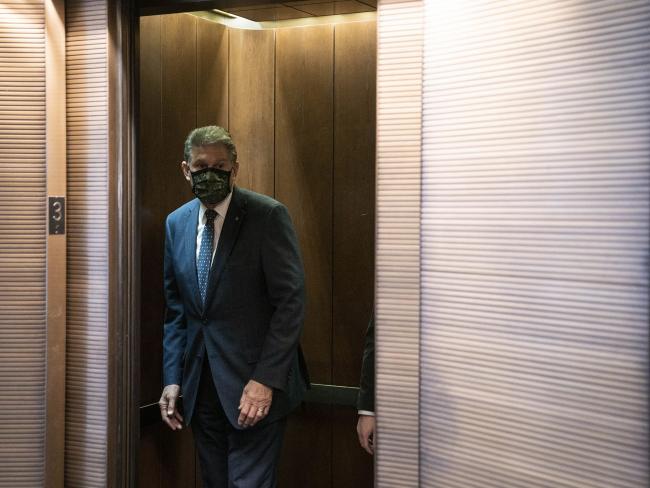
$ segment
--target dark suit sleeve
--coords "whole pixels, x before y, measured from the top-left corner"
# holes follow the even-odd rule
[[[186,323],[182,301],[178,289],[173,260],[173,236],[169,216],[166,223],[164,266],[164,290],[166,305],[164,324],[163,355],[163,377],[164,385],[176,384],[180,386],[182,379],[183,356],[186,344]]]
[[[287,210],[283,205],[275,205],[266,218],[262,249],[262,264],[269,297],[273,311],[259,360],[253,373],[252,379],[270,387],[286,391],[289,372],[295,356],[301,333],[304,319],[304,272],[297,237]]]
[[[375,385],[375,365],[374,314],[369,323],[366,333],[364,344],[359,393],[357,401],[357,410],[375,411],[374,401]]]

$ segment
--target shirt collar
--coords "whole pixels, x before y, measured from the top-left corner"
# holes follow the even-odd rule
[[[233,192],[232,190],[225,199],[215,206],[214,210],[221,216],[225,217],[229,207],[232,198]],[[200,224],[204,224],[204,217],[207,207],[200,201],[199,222]]]

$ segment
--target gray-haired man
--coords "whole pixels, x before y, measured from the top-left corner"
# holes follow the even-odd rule
[[[229,133],[221,127],[209,126],[196,129],[187,137],[181,169],[196,197],[167,216],[166,227],[164,277],[166,308],[164,331],[164,388],[160,401],[161,417],[173,431],[191,422],[205,487],[276,487],[276,466],[280,451],[286,416],[300,401],[310,383],[299,343],[304,313],[304,278],[298,243],[287,209],[273,199],[235,186],[239,165],[235,146]],[[183,391],[184,420],[177,407],[178,396]]]

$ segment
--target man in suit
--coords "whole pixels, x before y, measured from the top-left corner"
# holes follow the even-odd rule
[[[360,444],[369,454],[374,455],[374,445],[376,427],[374,399],[375,389],[375,353],[374,330],[374,314],[369,323],[366,333],[364,344],[363,356],[359,392],[357,402],[357,407],[359,416],[357,426],[357,433]]]
[[[287,209],[274,199],[235,186],[239,165],[235,146],[229,133],[221,127],[209,126],[194,129],[187,138],[181,168],[196,197],[170,214],[166,221],[164,277],[166,304],[163,349],[164,388],[159,403],[163,420],[173,431],[191,423],[205,488],[221,487],[262,488],[276,486],[276,469],[287,415],[300,401],[310,383],[299,343],[304,313],[304,278],[298,243]],[[184,416],[178,410],[178,398],[182,391]]]

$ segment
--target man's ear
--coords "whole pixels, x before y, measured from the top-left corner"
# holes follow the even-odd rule
[[[237,162],[236,161],[233,165],[232,170],[233,176],[237,176],[239,167],[239,163]]]
[[[189,164],[185,161],[182,161],[181,164],[181,169],[183,173],[185,178],[187,181],[191,181],[191,173],[189,168]]]

